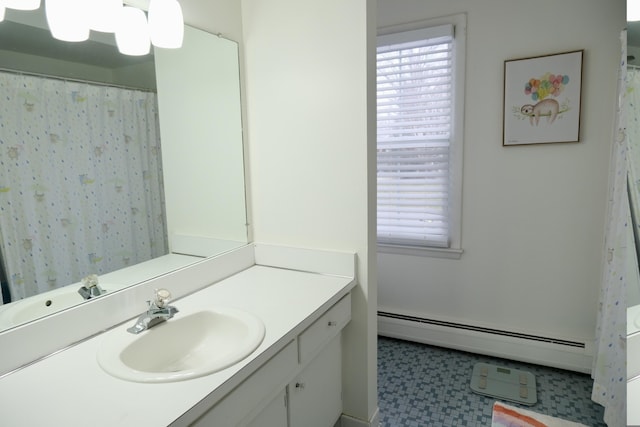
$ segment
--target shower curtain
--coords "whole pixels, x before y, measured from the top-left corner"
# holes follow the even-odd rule
[[[156,95],[152,93],[73,81],[4,72],[0,72],[0,255],[4,264],[12,301],[78,281],[88,274],[101,274],[165,254],[167,250]]]
[[[640,241],[640,208],[640,69],[634,68],[628,68],[626,75],[627,138],[628,148],[627,158],[628,176],[628,189],[631,211],[635,219],[632,223],[634,227],[633,237],[637,248]],[[640,301],[634,302],[640,304]]]
[[[608,217],[605,240],[606,257],[600,294],[596,338],[596,345],[592,375],[594,383],[591,399],[605,407],[604,420],[609,427],[626,427],[626,302],[627,272],[628,251],[635,248],[628,248],[629,235],[632,231],[629,226],[630,214],[627,189],[627,164],[628,144],[625,130],[626,122],[626,86],[625,82],[626,70],[626,30],[621,34],[622,56],[618,82],[618,101],[616,113],[617,129],[612,148],[610,171],[610,179]]]

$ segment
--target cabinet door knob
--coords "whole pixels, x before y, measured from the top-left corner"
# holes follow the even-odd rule
[[[296,382],[295,387],[300,390],[304,389],[304,383],[298,382]]]
[[[335,321],[328,321],[328,325],[329,327],[333,327],[337,325],[337,322]]]

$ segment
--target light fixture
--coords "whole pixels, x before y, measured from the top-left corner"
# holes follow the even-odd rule
[[[0,22],[2,22],[4,20],[5,16],[5,8],[4,4],[1,3],[1,0],[0,1]]]
[[[145,55],[150,52],[150,40],[147,21],[145,14],[142,10],[133,7],[125,6],[120,11],[120,15],[117,28],[115,34],[116,41],[119,51],[124,54],[136,56]]]
[[[45,5],[46,15],[47,21],[50,31],[54,38],[65,41],[74,42],[84,41],[88,39],[90,30],[87,20],[87,2],[84,0],[46,0]]]
[[[88,9],[88,17],[90,29],[101,32],[114,33],[117,27],[117,21],[120,16],[120,12],[123,6],[122,0],[95,0]]]
[[[166,48],[178,48],[182,46],[184,35],[184,23],[182,9],[178,0],[46,0],[44,8],[49,29],[54,38],[65,41],[76,42],[87,40],[91,30],[103,32],[114,32],[118,49],[122,54],[138,56],[149,54],[152,42],[155,47]],[[24,10],[35,10],[40,8],[41,0],[0,0],[0,21],[4,20],[5,8]],[[148,9],[148,21],[145,13]]]
[[[35,10],[39,8],[41,1],[39,0],[4,0],[4,7],[12,9],[21,10]]]
[[[151,0],[149,4],[148,18],[150,39],[154,46],[162,48],[178,48],[182,46],[184,31],[184,26],[182,10],[180,5],[177,0]]]
[[[640,21],[640,0],[627,0],[627,21]]]

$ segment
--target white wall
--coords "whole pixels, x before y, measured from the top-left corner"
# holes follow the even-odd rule
[[[354,292],[352,321],[346,331],[345,344],[344,413],[360,419],[370,419],[376,408],[376,333],[375,327],[376,288],[373,240],[375,207],[369,194],[375,187],[375,170],[374,98],[371,63],[375,33],[374,7],[365,0],[330,0],[316,1],[280,0],[242,0],[242,8],[246,72],[250,178],[254,241],[324,249],[357,252],[359,285]]]
[[[180,0],[183,12],[185,23],[213,34],[220,34],[226,38],[240,42],[242,39],[242,23],[240,1],[236,0]]]
[[[620,52],[619,35],[625,24],[625,1],[575,0],[554,1],[472,0],[378,0],[378,25],[382,27],[464,12],[468,19],[462,230],[463,253],[461,260],[379,254],[379,309],[510,330],[574,340],[590,340],[594,338],[598,292],[601,279],[609,156],[613,136],[616,83]],[[584,49],[581,136],[580,143],[502,147],[503,64],[505,60],[567,51]]]

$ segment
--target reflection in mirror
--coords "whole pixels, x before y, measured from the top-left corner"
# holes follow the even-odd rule
[[[0,330],[55,312],[100,295],[95,286],[84,292],[82,278],[97,273],[99,287],[108,292],[143,281],[246,242],[246,225],[242,159],[209,158],[209,169],[229,169],[229,187],[241,188],[242,209],[241,217],[233,220],[243,224],[242,236],[214,235],[212,230],[184,228],[174,222],[167,231],[164,186],[176,178],[164,175],[163,166],[175,160],[164,152],[176,143],[170,136],[160,144],[160,133],[174,129],[172,116],[159,123],[154,74],[168,71],[154,68],[153,55],[142,57],[126,57],[117,53],[112,35],[97,34],[96,40],[80,43],[65,43],[53,39],[35,13],[7,10],[6,20],[0,24],[0,55],[4,69],[0,73],[0,91],[2,95],[0,137],[0,253],[2,259],[2,296],[5,303],[0,309]],[[238,117],[230,122],[240,123],[237,44],[208,34],[215,43],[231,44],[233,52],[229,57],[228,46],[222,53],[200,44],[197,49],[204,49],[220,63],[231,62],[236,72],[216,84],[236,88],[238,108],[229,110]],[[236,139],[226,138],[223,144],[242,154],[241,132],[239,128]],[[211,144],[211,135],[196,135],[198,145]],[[187,206],[185,199],[177,211],[193,211],[198,205]],[[200,179],[213,183],[219,176],[212,177],[204,170]],[[227,117],[223,120],[209,119],[213,126],[224,128]],[[179,188],[191,188],[190,183],[181,176]],[[189,103],[179,102],[184,114],[189,114]],[[209,216],[209,222],[228,219]],[[208,81],[193,82],[205,88]],[[216,168],[215,160],[225,167]],[[181,148],[189,150],[188,141]],[[241,183],[231,183],[239,176]],[[223,231],[226,224],[216,224]],[[185,47],[190,45],[185,35]]]
[[[638,267],[640,260],[640,124],[640,21],[627,23],[627,67],[626,80],[627,88],[626,92],[627,124],[627,140],[630,148],[627,153],[628,185],[629,199],[633,233],[629,234],[628,247],[633,248],[635,245],[636,251],[627,251],[629,255],[627,277],[631,278],[635,276],[636,280],[629,280],[630,285],[627,290],[628,294],[627,298],[629,306],[640,305],[640,293],[638,275]]]

